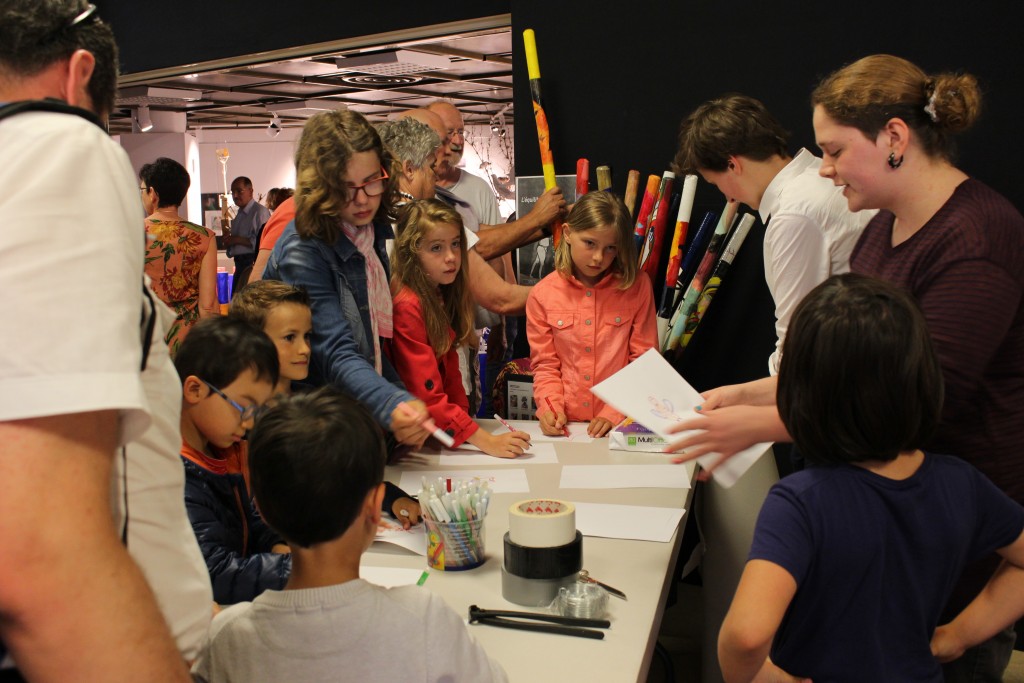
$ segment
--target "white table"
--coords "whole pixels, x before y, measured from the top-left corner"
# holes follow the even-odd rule
[[[470,632],[505,669],[511,682],[577,681],[596,682],[646,681],[669,589],[673,581],[682,528],[682,523],[669,543],[661,543],[587,537],[583,539],[583,564],[593,577],[627,593],[628,601],[610,597],[608,618],[613,623],[602,641],[548,634],[525,632],[480,625],[468,625]],[[462,572],[432,571],[425,586],[439,595],[458,613],[467,619],[470,604],[487,609],[507,609],[536,612],[540,610],[510,603],[502,597],[501,568],[503,560],[503,537],[508,528],[508,508],[516,501],[537,497],[548,497],[575,502],[595,502],[689,509],[693,489],[638,488],[630,489],[559,489],[561,466],[587,464],[627,464],[640,466],[667,463],[667,455],[608,451],[606,438],[587,444],[566,442],[557,444],[558,465],[512,465],[526,468],[530,493],[493,494],[485,529],[487,560],[482,567]],[[364,556],[363,565],[417,568],[426,568],[425,557],[378,542]],[[397,483],[403,470],[448,469],[435,454],[416,458],[416,463],[387,468],[386,478]],[[496,423],[483,422],[485,428],[496,429]],[[692,474],[692,465],[682,465]]]

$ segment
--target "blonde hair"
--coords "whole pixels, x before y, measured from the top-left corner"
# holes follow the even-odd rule
[[[363,152],[375,152],[380,160],[381,165],[389,174],[376,216],[389,216],[398,195],[397,174],[394,170],[392,155],[384,147],[376,130],[361,114],[348,110],[336,110],[318,114],[310,118],[305,125],[299,141],[295,159],[297,182],[295,197],[296,213],[296,231],[303,239],[318,238],[332,245],[342,233],[337,219],[342,209],[349,203],[346,176],[348,164],[355,154]]]
[[[573,233],[605,227],[610,227],[615,231],[616,237],[617,254],[611,268],[620,278],[619,289],[626,290],[634,283],[637,273],[637,254],[633,236],[631,216],[621,199],[616,195],[607,191],[589,192],[576,202],[564,223]],[[555,270],[566,277],[571,276],[573,271],[571,251],[568,241],[564,236],[556,248],[554,259]]]
[[[450,330],[455,332],[454,346],[466,344],[473,333],[473,305],[469,292],[467,268],[468,264],[466,244],[462,234],[463,224],[461,217],[455,209],[436,199],[412,201],[399,211],[393,260],[392,291],[396,295],[402,287],[407,287],[419,298],[430,344],[438,359],[453,347]],[[439,286],[441,297],[437,297],[438,285],[429,279],[422,267],[418,254],[424,238],[431,229],[446,224],[455,226],[459,232],[461,265],[452,284]]]
[[[825,113],[840,124],[855,127],[872,141],[891,118],[900,118],[913,130],[927,155],[952,160],[955,152],[954,135],[971,127],[979,116],[981,107],[981,93],[976,79],[973,75],[947,73],[931,76],[909,61],[895,56],[880,54],[865,57],[836,71],[823,80],[812,93],[812,106],[821,106]]]

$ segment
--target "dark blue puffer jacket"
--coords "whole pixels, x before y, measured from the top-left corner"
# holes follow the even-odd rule
[[[282,589],[289,577],[291,566],[291,555],[270,552],[273,545],[284,542],[261,518],[252,503],[241,474],[216,474],[183,457],[185,471],[185,502],[188,515],[206,562],[213,588],[214,601],[222,605],[252,600],[267,589]]]

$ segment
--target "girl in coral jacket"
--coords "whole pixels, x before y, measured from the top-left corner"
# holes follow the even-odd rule
[[[534,396],[542,432],[554,436],[563,434],[567,421],[588,421],[588,435],[602,437],[625,417],[592,394],[591,388],[616,372],[658,343],[652,285],[647,275],[637,270],[637,255],[632,233],[630,214],[620,199],[607,191],[584,194],[568,215],[555,256],[555,270],[536,285],[527,300],[527,329],[534,380]]]
[[[424,402],[437,426],[453,437],[456,447],[466,442],[495,457],[512,458],[521,454],[530,446],[529,436],[522,432],[491,434],[481,429],[468,413],[468,401],[463,388],[456,349],[473,335],[473,310],[469,290],[462,220],[456,211],[442,202],[432,199],[410,202],[402,211],[397,225],[392,280],[394,333],[390,346],[389,358],[409,391]]]

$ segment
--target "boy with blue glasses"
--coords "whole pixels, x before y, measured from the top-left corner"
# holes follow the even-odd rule
[[[243,321],[225,317],[214,317],[199,322],[182,344],[174,361],[184,388],[181,419],[182,444],[181,453],[186,473],[185,492],[186,508],[210,574],[215,602],[225,605],[252,599],[268,588],[282,589],[292,568],[287,545],[264,523],[251,501],[248,483],[246,432],[252,428],[259,408],[271,398],[280,373],[277,349],[263,331]]]

